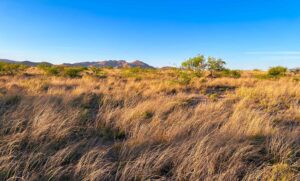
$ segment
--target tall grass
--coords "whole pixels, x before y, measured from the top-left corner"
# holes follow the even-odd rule
[[[106,70],[106,78],[101,78],[86,76],[73,78],[38,75],[28,77],[20,76],[8,76],[0,77],[0,180],[145,180],[299,180],[300,146],[299,138],[300,126],[300,84],[291,77],[280,78],[275,80],[263,80],[253,77],[204,79],[206,78],[194,76],[188,84],[175,83],[177,72],[172,70],[137,71],[141,79],[137,80],[133,71],[113,69]],[[217,96],[211,100],[211,95]]]

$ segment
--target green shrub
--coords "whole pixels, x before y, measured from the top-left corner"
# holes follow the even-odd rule
[[[148,72],[147,71],[146,69],[143,69],[139,67],[133,67],[131,68],[123,68],[121,74],[122,76],[126,77],[141,78],[141,74],[144,73]]]
[[[46,70],[46,71],[48,75],[55,75],[56,76],[60,74],[60,70],[59,67],[54,66],[49,68]]]
[[[190,71],[186,71],[182,70],[178,72],[177,79],[176,81],[180,84],[184,85],[188,85],[191,81],[194,76],[195,75],[188,72]]]
[[[90,67],[89,69],[92,71],[93,75],[101,78],[105,78],[106,76],[106,72],[104,72],[101,68],[95,67]]]
[[[51,75],[56,76],[60,75],[72,78],[79,77],[81,76],[80,73],[85,70],[87,70],[87,68],[83,67],[70,67],[58,66],[46,64],[41,64],[37,66],[39,67],[38,68],[44,71],[47,75]]]
[[[21,64],[14,64],[10,63],[0,62],[0,74],[3,75],[14,75],[21,72],[25,71],[28,67],[28,66]]]
[[[37,64],[37,68],[42,69],[40,70],[44,70],[48,68],[52,67],[52,65],[48,63],[42,63],[38,65]]]
[[[63,67],[55,66],[50,64],[44,63],[46,64],[41,64],[37,66],[38,68],[42,70],[48,75],[58,76],[63,70]]]
[[[64,72],[63,74],[64,76],[72,78],[81,77],[80,73],[85,70],[87,69],[83,67],[66,67],[65,69],[64,67]]]
[[[286,74],[288,70],[286,67],[278,66],[274,67],[271,67],[268,71],[268,76],[273,77],[278,77],[286,75]]]
[[[221,76],[229,77],[236,78],[240,78],[241,76],[241,72],[237,70],[232,70],[226,69],[221,72]]]

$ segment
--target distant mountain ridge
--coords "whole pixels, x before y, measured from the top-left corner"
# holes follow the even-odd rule
[[[107,60],[105,61],[86,62],[70,63],[64,63],[61,65],[70,66],[78,66],[89,67],[93,66],[98,67],[110,67],[119,68],[132,67],[151,68],[155,68],[141,61],[137,60],[132,62],[128,62],[124,60]],[[0,59],[0,62],[13,63],[19,64],[23,64],[29,66],[36,66],[42,63],[47,63],[53,65],[53,64],[46,62],[40,62],[22,61],[17,61],[6,59]]]
[[[18,61],[6,59],[0,59],[0,62],[10,63],[17,64],[23,64],[29,66],[36,66],[40,64],[45,63],[53,65],[53,64],[46,62],[36,62],[26,61],[28,60],[24,61]]]
[[[124,60],[107,60],[107,61],[89,62],[82,62],[70,64],[71,63],[65,64],[62,65],[71,66],[81,66],[88,67],[92,66],[99,67],[111,67],[118,68],[133,67],[150,68],[155,68],[141,61],[128,62]]]

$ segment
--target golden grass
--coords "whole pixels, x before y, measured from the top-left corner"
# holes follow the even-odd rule
[[[240,79],[222,78],[210,79],[202,77],[193,77],[189,84],[176,83],[176,70],[157,70],[131,73],[127,70],[113,69],[105,70],[107,78],[98,78],[88,75],[75,79],[45,76],[33,68],[30,72],[32,76],[0,77],[0,180],[143,180],[296,180],[300,178],[300,82],[293,77],[284,77],[276,80],[258,79],[250,72],[245,72]]]

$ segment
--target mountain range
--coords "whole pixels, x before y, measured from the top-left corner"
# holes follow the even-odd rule
[[[155,68],[141,61],[137,60],[132,62],[128,62],[124,60],[106,60],[104,61],[85,62],[71,63],[64,63],[61,65],[70,66],[74,66],[93,67],[91,66],[100,67],[110,67],[119,68],[132,67],[151,68]],[[36,66],[43,63],[52,64],[47,62],[40,62],[22,61],[18,61],[6,59],[0,59],[0,62],[12,63],[19,64],[23,64],[29,66]]]

